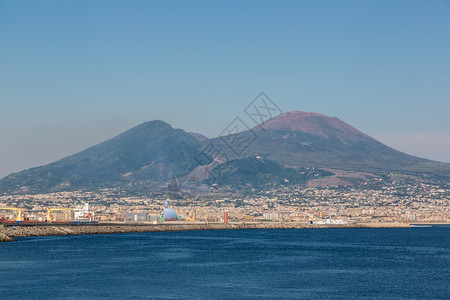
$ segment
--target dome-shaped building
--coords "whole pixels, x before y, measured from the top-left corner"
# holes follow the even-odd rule
[[[167,221],[171,221],[178,220],[178,217],[174,209],[169,208],[168,203],[168,202],[166,199],[164,206],[164,220]]]

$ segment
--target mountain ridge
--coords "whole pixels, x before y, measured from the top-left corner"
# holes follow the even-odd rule
[[[107,140],[82,151],[46,165],[11,174],[0,180],[0,191],[20,188],[25,185],[25,190],[49,190],[61,188],[73,188],[95,186],[113,186],[118,183],[146,180],[167,180],[174,176],[184,175],[188,173],[200,163],[195,157],[200,156],[200,143],[192,136],[180,129],[175,129],[163,121],[157,120],[143,123]]]
[[[84,188],[96,188],[122,186],[145,185],[154,182],[168,182],[172,179],[190,175],[200,166],[205,167],[213,161],[204,153],[209,144],[224,153],[229,161],[237,160],[234,165],[239,165],[239,159],[261,155],[275,166],[279,163],[278,174],[290,174],[290,170],[279,169],[287,167],[297,169],[305,167],[370,172],[398,172],[435,174],[450,177],[450,164],[433,161],[409,155],[388,147],[337,118],[315,113],[294,111],[285,113],[268,120],[252,129],[238,134],[239,138],[251,137],[250,142],[237,152],[230,143],[237,140],[235,135],[209,139],[202,135],[173,128],[168,124],[160,120],[145,122],[114,137],[77,153],[46,165],[11,174],[0,180],[0,193],[42,192]],[[228,179],[235,174],[243,174],[237,167],[236,171],[220,167],[228,173]],[[265,168],[265,177],[275,181],[277,174],[269,174]],[[216,165],[224,162],[223,158],[218,160],[212,157]],[[241,160],[243,164],[249,160]]]

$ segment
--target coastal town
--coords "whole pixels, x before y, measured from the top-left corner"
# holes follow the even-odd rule
[[[393,183],[393,184],[376,188],[346,187],[305,187],[293,186],[261,191],[256,191],[250,188],[247,192],[222,189],[200,193],[167,192],[162,191],[150,193],[145,196],[131,196],[118,189],[104,189],[96,191],[82,191],[60,192],[44,194],[0,196],[0,222],[23,220],[40,222],[89,221],[104,223],[157,223],[172,221],[195,222],[224,222],[225,214],[227,219],[236,222],[281,222],[330,223],[341,224],[391,222],[414,223],[426,222],[445,223],[450,222],[450,187],[423,183],[417,184]],[[163,213],[165,200],[176,212],[176,219],[166,220]],[[19,208],[22,216],[18,217]]]

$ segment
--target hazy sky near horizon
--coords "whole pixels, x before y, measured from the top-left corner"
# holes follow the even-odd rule
[[[163,120],[175,127],[204,134],[210,137],[216,136],[237,116],[244,116],[243,109],[262,91],[266,92],[283,111],[297,110],[315,112],[338,117],[358,129],[403,152],[450,163],[450,0],[418,1],[263,1],[11,1],[0,1],[0,176],[48,163],[77,152],[120,133],[143,122],[158,119]]]

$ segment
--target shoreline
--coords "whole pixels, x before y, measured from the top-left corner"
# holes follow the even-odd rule
[[[226,224],[222,223],[196,224],[185,223],[169,224],[134,224],[130,223],[126,224],[114,224],[102,223],[93,225],[73,226],[50,224],[43,226],[11,226],[0,228],[0,242],[6,242],[15,241],[14,238],[21,237],[55,236],[70,235],[110,234],[123,233],[161,232],[174,231],[188,231],[211,230],[226,230],[249,229],[314,229],[337,228],[410,228],[410,224],[400,223],[366,223],[344,224],[310,224],[302,222],[250,222],[246,223],[230,223]]]

